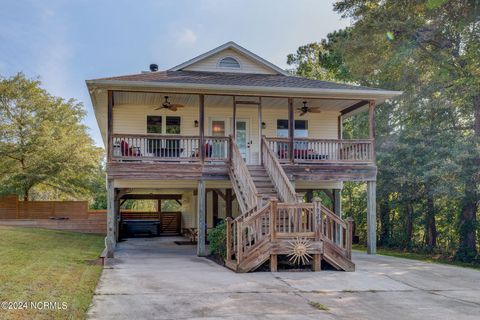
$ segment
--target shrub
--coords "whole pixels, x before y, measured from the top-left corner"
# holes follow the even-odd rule
[[[226,225],[225,221],[222,221],[221,223],[217,225],[214,229],[210,231],[208,236],[209,242],[210,253],[213,255],[219,256],[223,258],[226,258]]]

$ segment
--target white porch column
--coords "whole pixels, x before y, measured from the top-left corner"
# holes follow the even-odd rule
[[[107,234],[106,238],[107,258],[113,258],[116,244],[116,232],[115,209],[115,200],[114,183],[114,179],[107,179]]]
[[[206,247],[205,243],[206,237],[205,231],[206,219],[205,214],[206,210],[205,199],[205,180],[198,180],[198,191],[197,195],[198,205],[198,228],[197,251],[197,256],[206,256]]]
[[[376,181],[368,181],[367,184],[367,250],[368,254],[376,254]]]

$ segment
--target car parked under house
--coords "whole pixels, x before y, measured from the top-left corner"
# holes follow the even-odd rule
[[[375,254],[375,205],[376,173],[374,142],[374,111],[376,105],[400,93],[392,91],[308,79],[294,76],[233,42],[229,42],[166,71],[157,71],[153,64],[150,71],[132,75],[104,78],[87,81],[96,116],[107,150],[108,225],[107,246],[108,255],[113,256],[118,235],[120,200],[128,198],[177,198],[182,204],[179,222],[182,230],[188,230],[198,236],[197,255],[206,255],[205,243],[206,233],[222,218],[227,218],[227,267],[240,272],[252,271],[270,259],[271,270],[276,270],[277,255],[290,254],[294,250],[311,256],[313,269],[319,271],[322,258],[337,269],[354,270],[351,254],[351,223],[342,220],[340,196],[344,181],[367,181],[368,213],[368,251]],[[369,138],[360,140],[342,139],[342,120],[358,112],[369,112]],[[330,210],[317,199],[312,199],[312,190],[330,190],[334,200],[334,209]]]

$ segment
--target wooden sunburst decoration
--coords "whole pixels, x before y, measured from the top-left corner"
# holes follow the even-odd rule
[[[288,254],[289,260],[289,261],[294,263],[295,264],[306,264],[312,257],[308,252],[308,251],[312,244],[311,244],[310,240],[309,240],[305,238],[301,238],[297,237],[297,238],[291,241],[289,241],[289,247],[292,251]]]

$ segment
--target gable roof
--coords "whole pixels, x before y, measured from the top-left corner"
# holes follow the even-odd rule
[[[160,71],[158,72],[145,73],[121,76],[98,79],[95,80],[115,81],[144,82],[163,84],[168,83],[202,85],[237,86],[246,86],[270,88],[296,88],[321,89],[344,90],[388,92],[382,89],[359,86],[312,79],[294,76],[290,76],[263,74],[235,73],[194,71]]]
[[[238,52],[259,63],[269,69],[281,75],[285,76],[290,75],[286,71],[266,60],[232,41],[231,41],[191,59],[168,70],[169,71],[180,71],[187,67],[227,49],[231,49]]]

